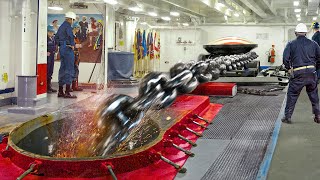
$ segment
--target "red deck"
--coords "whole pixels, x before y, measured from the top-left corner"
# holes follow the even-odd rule
[[[216,104],[211,104],[208,97],[204,96],[180,96],[170,108],[170,111],[175,111],[179,112],[184,111],[188,111],[187,115],[182,118],[171,128],[166,133],[162,141],[146,151],[161,153],[163,156],[179,165],[183,165],[185,163],[189,156],[182,152],[172,147],[164,147],[164,140],[171,140],[176,144],[185,149],[190,150],[192,146],[181,139],[172,138],[168,135],[173,131],[177,131],[187,138],[195,142],[198,138],[197,136],[187,131],[181,131],[180,127],[184,125],[197,132],[202,133],[204,129],[188,122],[188,120],[192,114],[198,114],[206,119],[211,120],[215,117],[222,107],[222,105]],[[161,160],[159,160],[148,166],[129,172],[121,173],[117,173],[117,168],[114,169],[119,180],[123,180],[127,179],[134,180],[149,180],[160,180],[173,179],[179,171]],[[8,158],[4,158],[0,155],[0,174],[1,180],[10,179],[15,179],[18,177],[24,172],[26,168],[22,169],[17,166]],[[28,175],[25,179],[67,179],[62,177],[52,176],[48,177],[44,176]],[[24,167],[27,162],[21,162],[14,161],[15,158],[24,161],[21,155],[14,152],[15,157],[11,158],[13,161],[21,167]],[[105,170],[106,176],[93,178],[89,179],[113,179],[108,174],[108,170]],[[82,171],[77,179],[87,179],[82,177],[88,177],[88,172]],[[6,143],[0,143],[0,151],[2,152],[6,147]],[[70,161],[61,167],[59,167],[67,170],[70,165]],[[86,166],[80,168],[90,167],[91,162],[87,160]],[[207,126],[206,122],[198,121],[197,122]],[[136,158],[129,156],[125,158]],[[42,161],[41,159],[36,159],[32,159]],[[126,164],[122,166],[131,166]],[[61,176],[65,178],[69,176]],[[29,159],[30,157],[25,158]],[[20,156],[20,158],[16,157]]]

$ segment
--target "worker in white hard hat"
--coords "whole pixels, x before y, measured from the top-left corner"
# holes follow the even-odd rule
[[[74,48],[75,44],[74,40],[74,36],[71,25],[73,24],[76,18],[76,14],[72,12],[67,12],[65,15],[65,20],[61,26],[59,28],[57,33],[55,37],[56,41],[60,48],[59,48],[61,64],[60,63],[59,75],[58,80],[59,78],[59,86],[58,97],[71,98],[78,98],[75,96],[70,94],[71,90],[71,85],[73,80],[74,70]],[[64,93],[63,86],[66,85],[66,90]]]
[[[295,106],[297,100],[302,89],[305,87],[308,95],[311,102],[314,116],[314,122],[320,123],[319,99],[318,95],[317,80],[317,75],[316,71],[320,64],[320,49],[317,43],[307,38],[306,35],[308,31],[306,24],[301,23],[296,26],[295,33],[297,38],[287,44],[283,54],[283,63],[288,70],[291,75],[289,82],[289,86],[287,94],[287,99],[285,111],[285,115],[282,120],[282,122],[290,124],[292,123],[291,119]]]

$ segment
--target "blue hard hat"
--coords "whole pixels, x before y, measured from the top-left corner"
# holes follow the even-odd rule
[[[47,32],[55,32],[54,28],[52,27],[54,26],[48,25],[47,28]]]
[[[319,29],[319,23],[317,22],[316,21],[313,25],[314,30],[315,29]]]
[[[75,22],[72,26],[72,28],[80,28],[80,24],[77,22]]]

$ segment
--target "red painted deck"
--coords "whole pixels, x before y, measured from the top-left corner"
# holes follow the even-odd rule
[[[146,151],[160,153],[168,159],[182,166],[190,156],[172,147],[163,147],[163,140],[171,140],[176,144],[185,149],[190,150],[192,146],[181,139],[170,139],[169,134],[173,131],[178,131],[182,135],[194,142],[199,138],[195,135],[186,131],[182,131],[178,128],[184,125],[199,133],[203,133],[204,129],[188,122],[188,121],[193,114],[197,114],[211,121],[216,116],[222,107],[220,104],[211,104],[208,97],[204,96],[183,96],[179,96],[176,101],[168,110],[180,113],[179,112],[188,112],[172,127],[166,131],[162,141]],[[116,173],[116,177],[120,180],[159,180],[173,179],[179,171],[161,160],[157,160],[153,164],[133,171],[122,173]],[[8,158],[4,158],[0,156],[0,180],[15,179],[22,174],[25,170],[18,167]],[[90,172],[86,172],[86,167],[90,167],[90,164],[94,165],[94,162],[87,161],[84,167],[78,168],[82,170],[76,178],[77,179],[88,179]],[[44,176],[28,175],[25,179],[69,179],[61,177],[68,177],[68,175],[60,177],[60,175],[56,176],[53,175],[49,176]],[[104,171],[107,176],[91,178],[89,179],[112,179],[108,174],[107,170]],[[21,163],[26,164],[32,162],[31,159],[42,161],[41,159],[26,157],[25,161],[30,161]],[[70,162],[66,163],[61,162],[62,168],[67,171],[70,164]],[[0,143],[0,151],[2,152],[6,147],[6,143]],[[206,122],[198,121],[197,122],[207,126]],[[125,158],[137,158],[132,155]],[[19,160],[24,161],[23,156],[21,156]],[[44,161],[48,168],[48,161]],[[14,153],[14,156],[20,156],[20,155]],[[128,166],[128,164],[124,164],[124,166]],[[22,167],[26,165],[18,165]],[[118,169],[114,169],[115,173]],[[16,159],[13,156],[12,160]],[[100,171],[103,171],[102,167]],[[15,161],[16,163],[20,162]],[[40,164],[39,168],[41,168]]]

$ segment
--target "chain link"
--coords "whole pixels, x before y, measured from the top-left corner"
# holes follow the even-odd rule
[[[94,148],[96,155],[105,156],[113,153],[121,142],[127,138],[132,129],[140,123],[145,113],[145,111],[151,108],[160,109],[170,106],[174,101],[179,93],[182,94],[192,92],[199,84],[218,79],[221,75],[225,75],[227,71],[246,68],[249,62],[257,58],[259,56],[254,52],[247,52],[249,53],[238,55],[222,56],[214,58],[210,57],[208,59],[195,62],[195,61],[186,64],[184,63],[178,63],[171,68],[169,77],[159,72],[152,72],[145,76],[142,80],[139,87],[139,95],[135,98],[124,95],[113,95],[104,103],[100,107],[97,112],[98,122],[98,128],[100,132],[99,137],[96,137]]]

